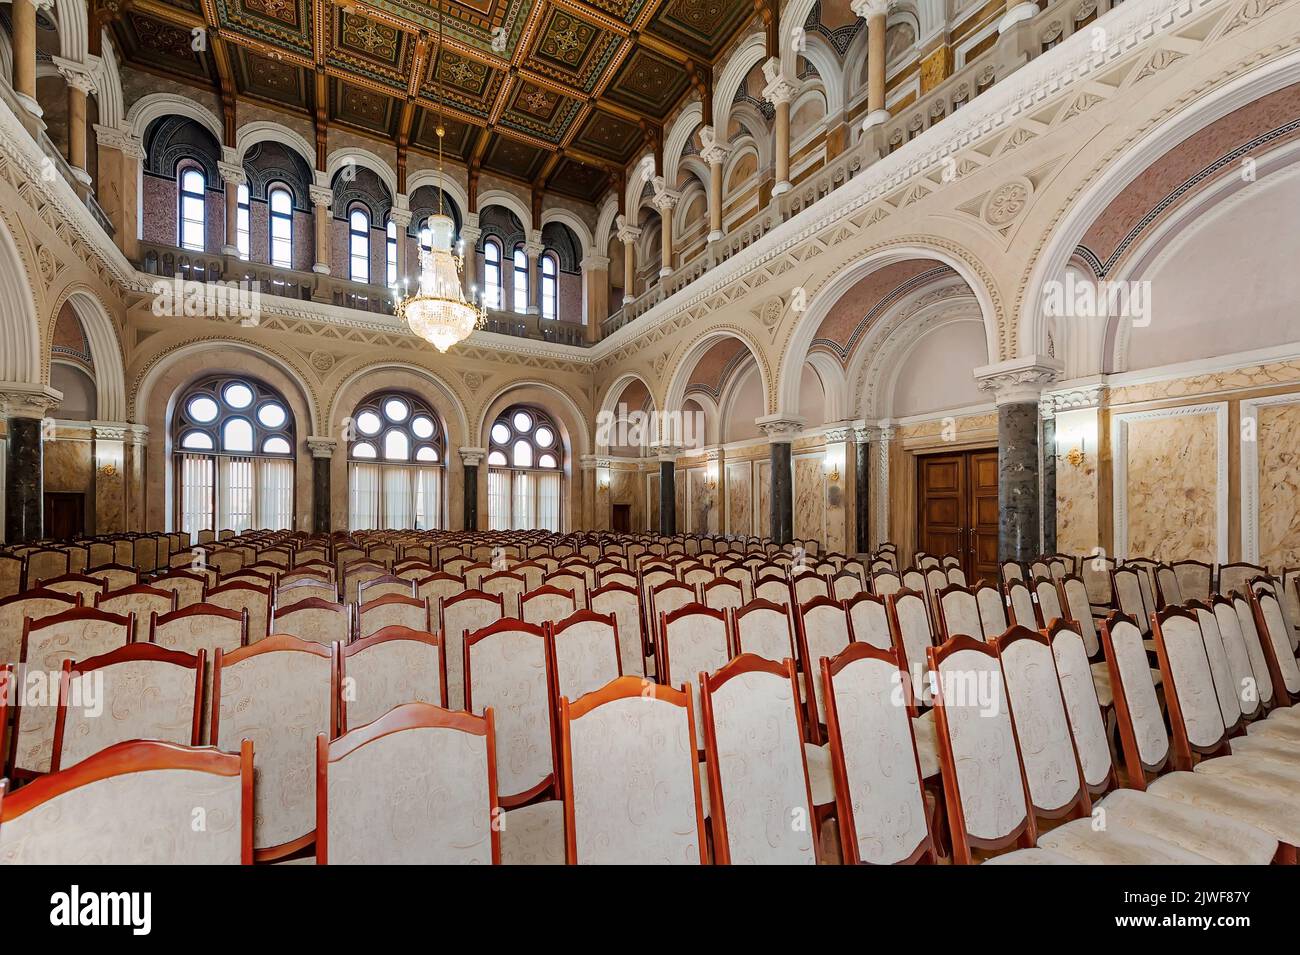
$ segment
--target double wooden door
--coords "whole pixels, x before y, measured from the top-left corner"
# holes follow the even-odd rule
[[[957,555],[970,585],[981,578],[995,583],[998,579],[998,542],[999,520],[998,487],[998,453],[995,449],[918,456],[917,492],[918,504],[917,549],[939,556]]]

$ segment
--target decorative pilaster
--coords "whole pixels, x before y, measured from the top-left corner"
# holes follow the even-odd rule
[[[601,324],[609,313],[609,273],[610,259],[606,256],[589,251],[583,258],[580,265],[582,270],[584,286],[583,317],[586,328],[587,342],[594,343],[599,340]]]
[[[863,554],[870,552],[870,513],[871,499],[870,486],[871,428],[859,427],[854,429],[853,436],[855,452],[855,495],[854,552]]]
[[[868,113],[863,122],[864,130],[885,123],[890,117],[886,104],[886,34],[889,0],[855,0],[852,4],[853,12],[867,21],[868,37]]]
[[[660,499],[659,509],[660,523],[659,533],[663,536],[674,536],[677,532],[675,474],[675,464],[676,456],[683,449],[673,446],[662,445],[655,449],[659,457],[660,479],[659,485]]]
[[[617,236],[624,244],[624,291],[623,304],[628,305],[635,299],[636,247],[636,241],[641,237],[641,229],[628,224],[624,216],[620,215],[616,218]]]
[[[890,517],[889,510],[891,469],[890,462],[893,441],[896,435],[896,429],[883,421],[877,433],[876,448],[875,488],[874,498],[876,508],[875,523],[872,545],[874,549],[890,541]]]
[[[306,439],[313,459],[312,529],[314,534],[325,534],[331,531],[331,470],[333,454],[337,446],[337,440],[326,437],[313,436]]]
[[[581,477],[579,500],[580,513],[575,515],[575,522],[579,522],[579,529],[594,530],[608,530],[610,525],[610,512],[608,488],[601,489],[598,476],[602,468],[608,474],[609,463],[607,459],[602,460],[591,454],[579,455],[578,461]]]
[[[478,504],[479,466],[486,454],[486,449],[474,447],[464,447],[459,449],[463,470],[463,521],[465,530],[478,530]]]
[[[1057,473],[1055,449],[1056,439],[1055,405],[1050,396],[1042,396],[1039,405],[1039,439],[1041,520],[1040,534],[1043,554],[1056,553],[1057,496],[1056,479]]]
[[[544,248],[540,230],[533,230],[523,248],[527,263],[528,287],[528,298],[527,313],[531,315],[540,315],[540,276],[539,261]]]
[[[43,451],[44,429],[48,412],[62,400],[62,393],[46,387],[19,383],[0,383],[0,408],[8,419],[7,459],[5,474],[5,540],[11,544],[40,539],[43,535]]]
[[[396,265],[395,284],[400,286],[407,275],[407,231],[412,219],[412,214],[408,206],[409,200],[407,196],[398,194],[394,205],[390,210],[389,216],[395,227],[395,253]],[[385,271],[385,282],[387,282],[387,275]]]
[[[668,188],[662,177],[655,177],[653,181],[654,192],[653,201],[660,214],[662,229],[660,278],[665,277],[672,273],[674,248],[673,241],[673,211],[680,198],[680,193]]]
[[[220,161],[218,167],[224,186],[225,214],[225,242],[222,249],[223,255],[239,256],[238,241],[238,198],[239,188],[247,183],[247,177],[242,165],[232,162]]]
[[[330,224],[333,195],[331,188],[316,185],[312,185],[309,190],[310,198],[313,206],[315,227],[315,261],[313,267],[314,272],[325,275],[330,275]]]
[[[1044,387],[1061,372],[1061,362],[1051,358],[1030,356],[977,368],[974,373],[980,390],[993,394],[998,409],[999,493],[999,560],[1030,561],[1043,551],[1039,397]]]
[[[788,544],[793,538],[793,488],[792,443],[796,435],[802,430],[804,418],[775,414],[756,418],[756,426],[768,437],[770,449],[770,536],[776,544]]]
[[[780,58],[773,56],[764,63],[763,69],[767,84],[763,91],[764,98],[775,106],[775,182],[772,195],[779,196],[791,188],[789,177],[790,149],[790,104],[799,90],[795,82],[781,73]]]
[[[126,530],[126,440],[129,432],[123,423],[91,422],[93,435],[94,491],[94,505],[95,513],[94,534],[119,533]]]
[[[708,198],[710,229],[708,241],[712,242],[724,237],[722,222],[723,200],[723,167],[731,149],[727,144],[717,141],[713,126],[703,126],[700,132],[702,142],[701,159],[709,165],[710,179]]]
[[[114,226],[114,239],[125,256],[132,261],[138,258],[140,168],[144,158],[144,150],[141,140],[131,135],[129,131],[97,124],[94,128],[99,151],[99,181],[96,186],[96,198]]]

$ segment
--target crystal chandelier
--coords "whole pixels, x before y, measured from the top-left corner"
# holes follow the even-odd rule
[[[464,296],[461,277],[463,257],[454,252],[452,246],[454,221],[443,212],[442,143],[445,131],[442,115],[441,82],[438,86],[438,118],[436,132],[438,139],[438,177],[439,211],[429,218],[430,248],[419,251],[420,271],[417,290],[413,295],[405,288],[393,287],[395,311],[404,320],[412,332],[430,343],[442,353],[485,324],[486,310]],[[442,10],[438,3],[439,28],[438,45],[432,55],[435,64],[441,48],[442,34]]]

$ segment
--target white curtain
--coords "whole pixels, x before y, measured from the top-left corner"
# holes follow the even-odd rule
[[[385,528],[409,528],[413,526],[414,485],[412,479],[411,469],[407,467],[390,465],[383,468],[382,491],[382,500],[383,522],[381,526]]]
[[[514,476],[513,501],[513,528],[517,530],[529,529],[533,528],[534,507],[531,475],[525,471],[515,471]]]
[[[442,529],[442,474],[440,468],[419,468],[416,472],[416,500],[415,504],[416,528],[421,530]]]
[[[252,527],[254,486],[253,477],[253,464],[250,458],[223,457],[218,460],[218,523],[216,529],[233,529],[237,535]]]
[[[292,460],[263,458],[257,460],[257,527],[276,530],[293,528],[294,477],[294,464]]]
[[[181,529],[190,535],[190,540],[197,540],[198,530],[215,529],[213,509],[214,458],[201,455],[183,455],[181,461]]]
[[[537,516],[536,527],[555,532],[560,530],[560,513],[561,477],[559,473],[538,473],[536,476],[538,488],[537,497]]]
[[[377,528],[379,519],[380,477],[380,466],[372,464],[361,464],[353,463],[351,467],[350,494],[350,525],[353,530]]]
[[[489,469],[488,493],[489,527],[493,530],[507,530],[511,528],[510,511],[510,486],[511,472],[507,470]]]

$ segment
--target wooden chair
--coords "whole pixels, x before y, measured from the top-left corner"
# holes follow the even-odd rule
[[[463,592],[466,588],[463,578],[440,571],[416,578],[416,596],[427,601],[431,611],[439,606],[441,600],[455,596]]]
[[[1015,581],[1005,586],[1007,600],[1010,610],[1010,620],[1012,624],[1035,630],[1044,624],[1039,617],[1038,606],[1028,585],[1022,581]]]
[[[583,609],[558,622],[549,622],[547,626],[549,651],[551,659],[553,705],[557,707],[560,696],[576,700],[622,676],[620,642],[616,616],[602,615]]]
[[[824,697],[816,676],[819,671],[821,657],[835,657],[846,648],[853,639],[845,606],[826,597],[819,597],[800,605],[797,610],[795,632],[806,689],[805,693],[811,742],[819,745],[824,741],[820,728],[825,722]]]
[[[62,549],[37,547],[26,554],[26,579],[28,587],[36,586],[40,580],[58,577],[69,573],[68,553]]]
[[[272,611],[271,629],[274,634],[286,634],[319,644],[346,643],[352,635],[352,618],[351,609],[348,605],[324,600],[319,598],[307,598],[285,607],[276,606]]]
[[[309,598],[313,598],[333,603],[338,601],[338,588],[334,581],[316,577],[304,577],[289,583],[280,582],[275,591],[275,604],[282,606],[287,606]]]
[[[202,602],[208,605],[232,611],[246,613],[248,618],[248,642],[256,642],[266,637],[270,631],[271,603],[271,590],[248,583],[229,583],[207,589],[204,593]]]
[[[787,604],[756,598],[730,614],[730,625],[734,655],[749,654],[756,655],[773,662],[780,663],[787,659],[797,659],[792,621]]]
[[[502,596],[504,616],[520,618],[520,599],[527,589],[527,582],[524,576],[507,571],[499,571],[483,577],[479,587],[483,592]]]
[[[1177,582],[1179,595],[1185,599],[1197,599],[1208,602],[1213,593],[1214,567],[1210,564],[1190,559],[1173,562],[1170,567]]]
[[[340,729],[345,733],[376,720],[394,708],[406,703],[428,703],[446,708],[447,694],[446,665],[439,635],[422,630],[398,626],[390,626],[341,647],[339,653],[339,682],[341,690],[339,705]]]
[[[843,602],[850,624],[851,641],[864,642],[881,649],[889,649],[892,645],[892,639],[887,602],[887,598],[863,592]]]
[[[117,743],[135,739],[148,739],[197,746],[201,741],[205,653],[194,655],[164,649],[150,643],[132,643],[101,655],[78,661],[64,660],[59,692],[50,764],[50,773],[76,764]],[[92,681],[102,690],[97,692],[89,688]]]
[[[77,573],[69,573],[55,577],[37,581],[34,588],[66,594],[80,598],[83,605],[94,606],[97,597],[106,592],[106,582],[101,578],[97,578]]]
[[[271,861],[288,857],[311,846],[315,838],[315,799],[308,781],[313,778],[316,734],[336,735],[338,688],[337,645],[327,646],[276,633],[263,640],[228,654],[218,649],[214,664],[214,697],[211,733],[216,748],[229,751],[250,740],[257,756],[256,819],[253,855],[257,861]]]
[[[1161,564],[1154,568],[1155,596],[1158,609],[1184,604],[1188,599],[1193,599],[1195,595],[1183,596],[1181,584],[1175,570],[1171,565]],[[1208,599],[1208,592],[1206,597],[1200,599]]]
[[[396,594],[386,594],[369,600],[358,607],[356,614],[356,634],[358,638],[365,638],[389,626],[400,626],[419,631],[428,631],[431,627],[429,607],[424,600]]]
[[[907,706],[898,705],[897,689],[902,686],[905,700],[910,704],[910,681],[906,676],[901,655],[892,649],[856,641],[834,658],[821,660],[820,672],[826,703],[828,737],[834,780],[841,848],[845,863],[893,864],[936,861],[938,850],[925,800],[923,779]]]
[[[104,580],[108,591],[114,591],[137,585],[139,581],[139,571],[131,566],[115,564],[106,564],[101,566],[94,567],[85,572],[87,576],[100,578]]]
[[[316,738],[316,864],[408,865],[499,864],[501,859],[500,833],[496,824],[499,808],[496,789],[495,735],[491,708],[483,718],[422,703],[407,703],[331,742],[324,733]]]
[[[481,630],[503,618],[503,601],[499,595],[490,595],[477,590],[466,590],[455,596],[443,599],[439,606],[439,629],[441,633],[447,676],[447,696],[449,709],[457,710],[465,708],[464,641],[466,634]]]
[[[1052,621],[1066,616],[1060,599],[1059,584],[1059,579],[1049,578],[1038,578],[1033,583],[1034,596],[1038,607],[1040,620],[1044,626],[1049,625]],[[1150,610],[1155,610],[1153,605]]]
[[[416,585],[414,581],[389,574],[385,574],[358,581],[356,592],[356,601],[358,605],[376,600],[382,597],[392,595],[412,598],[416,597]]]
[[[96,596],[95,607],[106,612],[122,615],[133,614],[137,621],[137,626],[143,628],[148,622],[153,614],[164,614],[175,610],[177,605],[177,596],[174,591],[157,589],[144,585],[134,585],[115,591],[107,591]]]
[[[1260,635],[1267,665],[1274,687],[1274,695],[1287,706],[1300,694],[1300,669],[1290,639],[1290,627],[1286,621],[1281,605],[1275,593],[1268,590],[1253,590],[1248,595],[1257,631]]]
[[[1111,573],[1116,567],[1114,559],[1098,554],[1094,556],[1084,556],[1080,561],[1079,574],[1085,583],[1090,602],[1095,609],[1105,612],[1116,607],[1112,586]]]
[[[964,586],[953,584],[942,589],[934,595],[934,604],[937,610],[937,617],[941,639],[945,640],[958,635],[964,635],[979,639],[987,639],[990,635],[984,632],[978,601],[974,593]]]
[[[986,638],[1006,632],[1010,624],[1007,613],[1006,598],[1001,586],[980,581],[973,590],[975,597],[982,629]]]
[[[789,578],[793,604],[799,606],[809,602],[817,597],[830,598],[830,586],[826,578],[810,570],[801,573],[794,574]]]
[[[569,795],[564,802],[565,859],[570,864],[703,864],[706,841],[693,704],[687,692],[626,676],[574,703],[561,698],[563,790]],[[657,781],[653,789],[643,784],[648,777]]]
[[[1085,583],[1082,578],[1076,575],[1068,575],[1057,582],[1058,598],[1063,616],[1077,624],[1079,634],[1083,640],[1086,654],[1091,660],[1100,654],[1100,643],[1097,633],[1096,621],[1093,615]]]
[[[1228,597],[1234,592],[1243,594],[1249,589],[1249,581],[1259,576],[1268,574],[1267,568],[1248,562],[1235,562],[1219,565],[1218,572],[1218,593]]]
[[[11,864],[72,865],[251,864],[253,857],[253,756],[251,743],[244,742],[234,754],[206,748],[196,749],[153,740],[133,740],[112,746],[63,771],[49,774],[6,796],[0,806],[0,858]],[[191,825],[195,806],[203,806],[206,824],[202,828]]]
[[[697,603],[689,603],[669,613],[660,612],[658,631],[656,635],[656,656],[659,667],[659,681],[667,686],[686,684],[691,694],[695,693],[699,674],[712,672],[724,666],[731,659],[725,612],[711,609]],[[703,741],[702,712],[696,712],[696,740]]]
[[[0,663],[18,663],[21,659],[24,624],[27,619],[38,620],[81,606],[77,596],[41,589],[37,589],[0,599]]]
[[[745,602],[743,588],[739,582],[722,577],[714,577],[700,586],[700,601],[711,609],[730,610],[736,610],[743,606]]]
[[[815,864],[817,836],[813,800],[805,759],[800,702],[792,659],[779,664],[751,655],[737,657],[711,675],[704,674],[701,682],[714,856],[718,864]]]
[[[173,591],[177,597],[177,608],[183,608],[192,604],[203,602],[205,589],[208,585],[207,576],[182,570],[172,570],[167,573],[153,578],[149,583],[153,588]]]
[[[64,660],[84,660],[104,654],[133,642],[135,618],[87,608],[75,607],[64,612],[25,622],[20,657],[27,673],[40,672],[52,683],[62,671]],[[26,779],[50,770],[56,715],[56,698],[52,691],[48,704],[16,707],[10,736],[9,765],[13,778]]]
[[[591,610],[598,614],[614,616],[618,627],[621,662],[621,672],[625,675],[643,677],[647,675],[644,638],[641,633],[642,617],[639,597],[635,587],[617,583],[608,583],[592,592],[590,596]]]
[[[830,593],[833,598],[839,600],[848,600],[866,592],[864,585],[860,576],[855,571],[843,570],[830,576]]]

